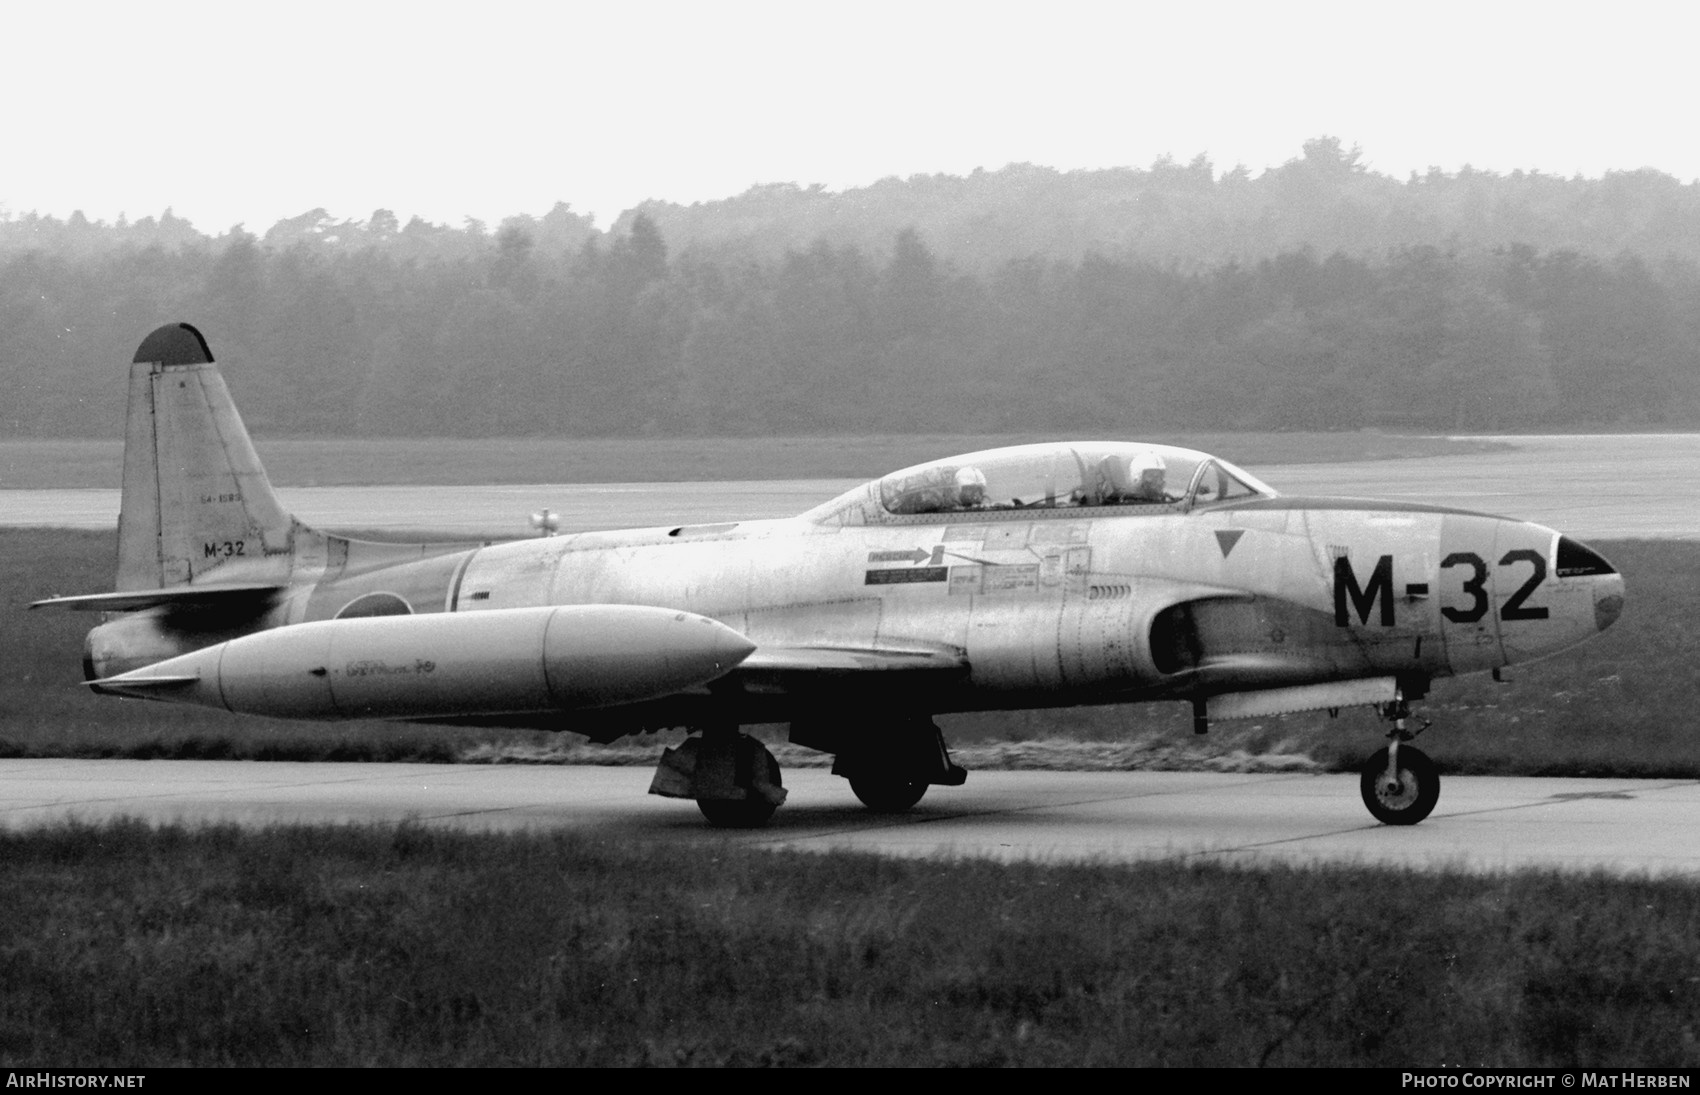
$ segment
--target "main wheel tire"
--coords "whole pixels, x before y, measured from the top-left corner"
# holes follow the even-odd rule
[[[761,827],[769,821],[777,809],[775,805],[762,798],[752,797],[740,800],[696,800],[700,811],[711,826],[718,828],[744,829]]]
[[[696,799],[699,810],[711,826],[719,828],[757,828],[766,824],[776,812],[778,804],[749,790],[745,799]],[[764,763],[767,767],[767,781],[775,787],[782,787],[781,769],[776,759],[765,747],[751,739],[757,752],[751,763]]]
[[[1370,813],[1383,823],[1391,825],[1414,825],[1427,818],[1437,804],[1440,787],[1439,773],[1433,761],[1422,751],[1403,744],[1398,751],[1398,787],[1389,786],[1386,777],[1388,765],[1388,751],[1385,747],[1371,757],[1362,770],[1360,785],[1363,800]]]
[[[875,813],[902,813],[916,805],[926,793],[929,784],[922,781],[905,779],[884,774],[860,774],[848,778],[852,791],[863,804]]]

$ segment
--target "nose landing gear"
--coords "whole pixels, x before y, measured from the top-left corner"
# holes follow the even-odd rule
[[[1390,745],[1372,755],[1362,769],[1360,787],[1363,800],[1370,813],[1383,823],[1391,825],[1414,825],[1428,817],[1438,801],[1440,786],[1438,768],[1426,754],[1407,743],[1431,724],[1425,718],[1415,734],[1406,729],[1406,724],[1411,715],[1408,703],[1400,691],[1392,702],[1377,706],[1381,716],[1394,724],[1388,735]]]

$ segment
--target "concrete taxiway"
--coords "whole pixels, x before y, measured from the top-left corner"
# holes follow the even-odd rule
[[[1582,539],[1627,538],[1700,539],[1700,483],[1690,471],[1700,464],[1700,434],[1506,436],[1504,451],[1389,460],[1249,467],[1273,487],[1286,494],[1367,497],[1453,506],[1540,522]],[[416,529],[472,538],[532,536],[526,518],[541,507],[557,512],[562,532],[792,517],[859,483],[848,478],[758,481],[465,486],[280,487],[281,499],[301,518],[322,528],[394,531]],[[114,528],[120,503],[117,490],[66,489],[62,490],[0,490],[0,525]]]
[[[646,795],[651,772],[642,768],[45,759],[0,761],[0,826],[14,830],[63,822],[137,818],[151,823],[318,824],[411,822],[479,831],[556,830],[644,839],[697,840],[765,848],[1072,861],[1186,860],[1243,864],[1380,864],[1422,869],[1591,871],[1700,878],[1700,781],[1667,780],[1447,777],[1435,815],[1416,827],[1386,827],[1369,818],[1360,801],[1355,775],[1137,772],[974,772],[965,788],[935,788],[914,812],[896,817],[869,814],[855,801],[844,781],[817,769],[786,772],[791,798],[767,828],[746,833],[709,830],[692,803]]]

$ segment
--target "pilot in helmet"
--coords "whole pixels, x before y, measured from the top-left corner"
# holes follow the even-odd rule
[[[984,507],[986,500],[986,480],[984,475],[978,468],[966,466],[956,471],[954,477],[954,493],[957,506],[963,509],[978,509]]]
[[[1165,490],[1166,463],[1160,454],[1150,451],[1144,451],[1129,457],[1126,483],[1121,492],[1121,500],[1128,502],[1168,502],[1173,500]]]
[[[934,513],[952,507],[955,495],[954,468],[933,466],[923,469],[902,481],[887,504],[891,512],[902,514],[917,514]]]

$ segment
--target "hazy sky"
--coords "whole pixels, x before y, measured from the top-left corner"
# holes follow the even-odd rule
[[[251,231],[315,207],[358,220],[379,207],[446,223],[545,212],[559,199],[607,226],[620,211],[650,196],[685,203],[729,196],[768,181],[853,187],[890,175],[967,172],[1025,161],[1066,169],[1147,165],[1165,153],[1184,163],[1202,152],[1222,171],[1242,162],[1256,173],[1299,155],[1303,141],[1326,133],[1361,146],[1371,168],[1400,177],[1429,166],[1592,174],[1651,166],[1690,182],[1700,176],[1700,144],[1692,114],[1700,5],[1540,2],[1273,3],[845,2],[551,3],[465,2],[87,3],[0,3],[0,211],[138,218],[171,207],[211,234],[243,221]]]

